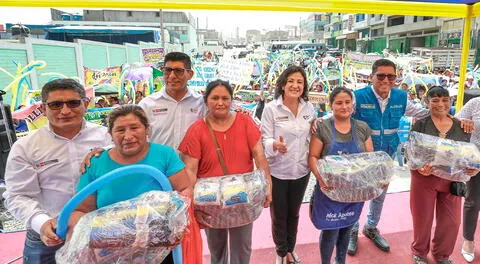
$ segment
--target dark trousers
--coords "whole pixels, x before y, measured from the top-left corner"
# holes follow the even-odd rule
[[[322,264],[330,264],[334,248],[336,247],[336,251],[335,264],[345,264],[346,259],[346,255],[348,247],[350,234],[353,227],[353,225],[347,227],[339,229],[331,230],[322,230],[320,237],[320,252]]]
[[[282,180],[272,176],[272,202],[270,206],[270,210],[272,222],[272,233],[274,242],[275,242],[277,254],[282,257],[286,256],[288,252],[293,252],[295,248],[299,215],[299,211],[306,188],[309,181],[309,173],[305,176],[295,180]]]
[[[480,207],[480,173],[468,180],[467,185],[468,193],[464,203],[463,220],[463,234],[465,240],[474,241],[474,235],[476,230],[479,213]]]
[[[51,247],[47,246],[42,242],[38,233],[31,229],[27,230],[24,248],[23,255],[23,264],[56,264],[55,258],[55,254],[57,250],[63,246],[63,244]]]

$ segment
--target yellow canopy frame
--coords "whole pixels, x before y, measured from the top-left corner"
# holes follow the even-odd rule
[[[81,8],[118,8],[173,9],[224,10],[278,11],[295,12],[320,12],[381,14],[394,15],[400,15],[413,16],[411,15],[445,17],[464,18],[464,24],[462,38],[462,53],[460,69],[460,77],[459,88],[456,107],[458,111],[463,106],[464,88],[470,42],[471,19],[480,15],[480,2],[473,5],[450,3],[416,2],[399,1],[363,0],[246,0],[239,1],[237,0],[178,0],[174,1],[168,0],[87,0],[1,0],[0,6],[48,7]]]

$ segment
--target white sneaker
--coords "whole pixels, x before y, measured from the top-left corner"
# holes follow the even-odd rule
[[[474,247],[475,249],[474,242],[472,241],[464,240],[461,251],[462,255],[466,261],[470,263],[471,262],[475,259],[475,252]],[[465,250],[464,249],[465,244],[468,244],[466,243],[471,243],[471,246],[473,246],[473,252],[469,252]],[[467,247],[468,249],[468,246]]]
[[[283,257],[276,255],[276,260],[275,264],[286,264],[286,257]]]
[[[466,261],[470,263],[471,261],[472,263],[475,258],[474,252],[472,253],[465,251],[462,247],[462,250],[461,251],[463,256]]]

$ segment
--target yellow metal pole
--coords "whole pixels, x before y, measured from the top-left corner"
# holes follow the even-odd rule
[[[468,4],[467,9],[467,14],[464,20],[464,24],[462,36],[462,53],[460,69],[460,76],[459,85],[456,104],[456,113],[463,107],[464,91],[466,77],[466,73],[467,67],[470,48],[471,31],[472,11],[472,6]]]

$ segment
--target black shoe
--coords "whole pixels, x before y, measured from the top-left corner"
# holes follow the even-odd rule
[[[371,239],[376,246],[383,251],[388,252],[390,249],[390,247],[388,243],[382,236],[379,232],[377,228],[369,229],[368,229],[364,226],[363,230],[363,234],[368,238]]]
[[[347,253],[352,256],[356,254],[358,243],[358,230],[353,230],[352,228],[352,232],[351,230],[349,241]]]

